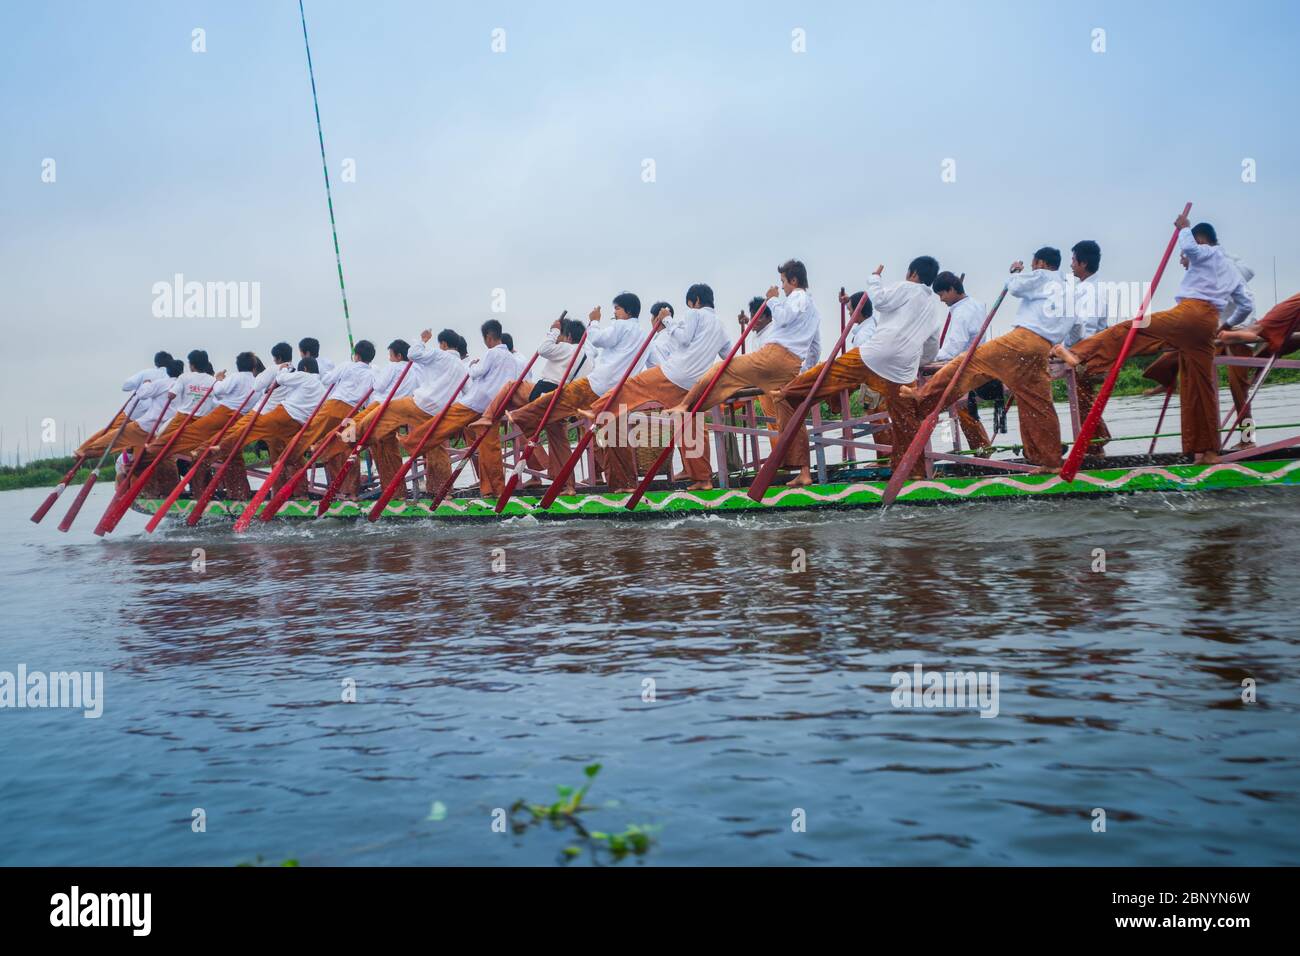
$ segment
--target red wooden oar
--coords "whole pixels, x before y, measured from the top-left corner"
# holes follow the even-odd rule
[[[235,459],[242,457],[247,435],[251,432],[276,386],[273,381],[238,437],[232,451],[224,460],[198,498],[186,519],[187,526],[192,527],[198,523],[204,510],[219,488],[227,470]]]
[[[75,478],[85,460],[85,456],[78,456],[72,467],[32,516],[30,520],[34,523],[39,523],[52,507],[71,481]],[[137,392],[133,391],[127,398],[105,428],[94,434],[99,435],[108,429],[116,418],[125,412],[128,405]],[[122,428],[126,427],[124,422]]]
[[[583,350],[588,332],[585,329],[567,364],[561,381],[552,392],[544,413],[533,434],[528,438],[524,447],[518,458],[518,465],[513,471],[495,507],[496,513],[501,513],[516,489],[520,479],[521,470],[533,450],[538,444],[563,389],[568,382],[571,373]]]
[[[110,440],[95,466],[91,470],[87,478],[66,514],[57,527],[59,531],[66,532],[70,529],[96,480],[99,471],[112,451],[115,444],[131,421],[131,416],[138,404],[139,398],[125,414],[124,419]]]
[[[525,379],[539,355],[539,350],[532,356],[519,378],[512,381],[510,390],[506,393],[507,397],[493,413],[491,417],[491,424],[481,432],[469,447],[457,467],[442,484],[432,498],[430,509],[436,508],[450,490],[463,470],[470,461],[480,445],[491,431],[499,427],[499,423],[514,392]],[[567,313],[566,309],[561,321]]]
[[[1060,473],[1064,480],[1072,482],[1078,473],[1083,459],[1087,452],[1105,407],[1114,388],[1123,364],[1128,356],[1142,323],[1141,323],[1177,242],[1180,229],[1175,227],[1155,274],[1152,283],[1131,324],[1120,351],[1078,434]],[[1186,218],[1193,203],[1187,202],[1181,215]]]
[[[694,415],[698,413],[719,379],[737,353],[742,347],[747,337],[767,309],[767,304],[765,300],[743,329],[738,340],[732,347],[711,378],[708,385],[688,414]],[[670,440],[640,482],[623,507],[633,510],[642,498],[655,477],[675,448],[675,442]],[[846,332],[853,327],[851,323],[843,326],[840,342],[842,343]],[[865,294],[858,306],[866,299]]]
[[[1300,314],[1290,324],[1286,335],[1283,339],[1283,348],[1271,355],[1266,365],[1258,373],[1257,377],[1253,380],[1251,388],[1246,400],[1242,405],[1242,409],[1250,408],[1256,396],[1265,379],[1285,350],[1291,336],[1300,324]],[[1223,452],[1241,422],[1242,416],[1240,411],[1234,409],[1232,426],[1227,431],[1220,443],[1219,451]]]
[[[368,520],[372,522],[376,521],[399,488],[403,488],[405,478],[417,459],[421,455],[469,378],[466,374],[436,416],[418,444],[386,487],[368,514]]]
[[[918,459],[923,453],[940,416],[949,408],[953,391],[965,372],[1000,306],[1007,295],[1008,287],[1004,285],[999,295],[990,309],[979,331],[960,359],[956,372],[949,380],[938,402],[932,411],[921,424],[914,437],[897,466],[893,468],[882,499],[882,505],[889,505],[896,497]]]
[[[349,453],[343,465],[328,486],[318,505],[317,516],[323,516],[328,509],[338,491],[354,466],[358,461],[362,449],[367,446],[372,435],[382,419],[403,381],[413,366],[413,360],[408,360],[396,381],[385,397],[377,413],[372,418],[363,435]]]
[[[303,436],[322,407],[337,383],[331,383],[326,389],[315,407],[279,457],[270,473],[236,521],[233,530],[240,534],[248,528],[260,504],[268,497],[287,464],[292,461]]]
[[[267,521],[271,520],[292,496],[294,489],[310,469],[331,445],[334,438],[342,433],[346,424],[369,399],[373,391],[373,387],[367,389],[358,402],[354,404],[344,419],[332,432],[319,442],[316,448],[303,466],[299,468],[274,496],[260,514],[260,520]]]
[[[162,450],[145,469],[125,493],[115,498],[94,530],[95,535],[101,536],[114,530],[116,526],[146,485],[161,462],[165,460],[169,451],[183,435],[215,387],[215,381],[208,388],[186,416],[164,446]]]
[[[237,420],[254,394],[251,389],[242,402],[212,440],[202,450],[196,457],[191,466],[146,525],[146,532],[151,534],[199,471],[214,447],[220,445],[221,440]]]
[[[168,394],[162,410],[148,433],[145,446],[141,450],[141,454],[133,456],[125,475],[122,485],[129,488],[134,478],[140,463],[144,456],[144,451],[153,440],[160,426],[166,418],[167,411],[174,398],[173,394]]]
[[[595,435],[596,430],[593,426],[582,433],[576,446],[568,459],[540,501],[539,505],[543,510],[549,507],[562,491],[565,483]],[[653,319],[651,330],[615,387],[608,394],[597,415],[604,413],[615,403],[624,385],[652,342],[661,325],[661,319],[657,316]]]
[[[816,396],[831,368],[832,360],[824,362],[809,392],[787,424],[786,428],[772,444],[771,452],[759,470],[747,493],[748,497],[757,502],[761,502],[765,493],[781,467],[790,446],[796,438],[806,441],[807,437],[804,428],[805,417],[815,401],[820,401]],[[837,355],[857,322],[863,306],[869,298],[864,290],[848,322],[841,332],[839,340],[831,353],[832,358]]]
[[[76,502],[74,502],[74,508],[69,510],[69,512],[59,526],[60,530],[65,531],[69,529],[80,508],[80,503],[85,500],[85,495],[88,489],[83,489]],[[146,438],[146,445],[151,442],[159,426],[162,422],[173,399],[173,396],[169,394],[164,404]],[[125,479],[122,484],[129,487],[131,476],[134,475],[135,467],[138,462],[140,456],[133,456],[131,467],[127,474]],[[117,494],[116,490],[114,496],[110,501],[110,509],[117,500]],[[126,426],[125,421],[118,432],[119,437]],[[110,443],[109,449],[105,451],[105,456],[112,450],[112,443]],[[97,474],[99,466],[97,466],[92,477],[97,477]],[[116,443],[117,435],[112,442]],[[101,466],[103,461],[101,457]],[[100,533],[97,529],[96,533]]]

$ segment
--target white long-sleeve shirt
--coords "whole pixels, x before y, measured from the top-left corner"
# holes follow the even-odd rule
[[[1236,302],[1229,300],[1221,311],[1221,324],[1231,327],[1238,327],[1252,314],[1239,309]],[[1238,257],[1225,251],[1225,255],[1237,269],[1247,287],[1255,275],[1255,271]]]
[[[161,367],[151,367],[137,372],[125,381],[121,390],[125,392],[133,392],[145,383],[168,378],[168,373],[166,369]]]
[[[942,323],[941,302],[931,288],[916,282],[904,281],[886,287],[878,275],[868,277],[867,292],[871,299],[877,324],[875,332],[867,342],[859,347],[859,355],[865,365],[886,380],[900,384],[910,384],[915,381],[924,351],[933,352]]]
[[[1081,280],[1071,275],[1066,280],[1066,294],[1072,299],[1073,323],[1065,339],[1065,345],[1071,346],[1106,329],[1109,324],[1109,297],[1101,287],[1095,273]]]
[[[215,379],[213,375],[203,372],[187,371],[171,383],[171,392],[174,397],[169,414],[187,414],[202,402],[202,406],[197,409],[194,417],[201,417],[211,411],[215,403],[211,396],[204,397],[210,387],[214,385]]]
[[[214,384],[212,398],[216,405],[225,407],[237,411],[248,395],[254,391],[254,375],[248,371],[237,371]],[[249,410],[250,403],[244,406],[245,410]]]
[[[468,368],[469,380],[461,394],[457,399],[457,403],[480,413],[484,412],[495,397],[510,381],[518,379],[520,368],[515,357],[503,343],[489,349],[482,358]]]
[[[820,361],[821,351],[820,328],[818,327],[814,332],[813,337],[803,358],[801,365],[801,372],[806,371],[814,366]]]
[[[986,317],[986,311],[983,304],[966,295],[951,307],[951,320],[941,346],[933,361],[945,363],[961,354],[973,345]]]
[[[633,319],[605,319],[590,324],[587,336],[588,366],[587,376],[589,386],[596,395],[602,395],[615,386],[631,365],[646,337],[639,322]],[[630,373],[635,374],[644,368],[644,355]]]
[[[534,367],[536,380],[550,382],[557,385],[564,384],[560,380],[564,375],[575,346],[573,343],[559,341],[559,330],[552,328],[548,332],[538,351],[543,364],[538,372],[536,363]]]
[[[803,362],[811,353],[814,341],[819,339],[820,316],[809,292],[804,289],[797,289],[788,296],[779,295],[769,299],[767,304],[772,320],[764,337],[764,345],[775,344],[786,348]]]
[[[1175,297],[1177,303],[1187,299],[1198,299],[1208,302],[1222,311],[1231,300],[1235,307],[1225,322],[1229,325],[1237,325],[1255,309],[1253,296],[1248,289],[1241,273],[1220,247],[1213,245],[1202,245],[1196,242],[1189,228],[1183,228],[1178,235],[1179,252],[1188,259],[1188,266]]]
[[[171,386],[177,380],[165,377],[143,383],[136,392],[136,399],[128,411],[131,420],[147,432],[157,423],[165,407],[170,417],[175,400],[171,395]]]
[[[1054,345],[1062,343],[1070,332],[1074,322],[1071,310],[1065,307],[1066,284],[1058,272],[1045,269],[1038,269],[1010,275],[1007,281],[1008,293],[1021,300],[1015,319],[1015,327],[1022,327],[1039,335]]]
[[[287,364],[283,366],[273,365],[268,367],[254,379],[254,388],[256,395],[254,409],[261,403],[263,397],[276,383],[277,375],[282,368],[292,368]],[[262,408],[262,414],[269,413],[281,403],[283,395],[279,389],[274,389],[266,399],[266,403]]]
[[[417,347],[413,345],[407,355],[418,362],[416,367],[421,373],[421,378],[411,397],[418,407],[430,415],[435,415],[447,404],[456,388],[466,375],[466,369],[462,363],[459,355],[455,350],[424,347],[416,359]]]
[[[287,367],[278,370],[275,379],[277,386],[275,394],[279,399],[279,403],[294,420],[301,424],[305,424],[319,404],[325,392],[325,388],[318,374],[300,371]]]
[[[356,405],[374,384],[374,373],[369,363],[358,361],[352,361],[320,374],[322,385],[329,386],[333,383],[334,387],[329,399],[343,402],[350,407]]]
[[[667,379],[679,387],[688,390],[709,370],[717,359],[725,357],[731,346],[731,341],[721,321],[711,306],[698,309],[687,309],[682,315],[666,317],[662,329],[656,337],[658,363]]]
[[[374,387],[370,400],[369,405],[381,404],[396,385],[397,390],[393,397],[395,399],[409,396],[416,390],[419,373],[414,366],[402,379],[400,386],[397,386],[397,381],[406,365],[405,361],[390,361],[380,368],[372,370]]]

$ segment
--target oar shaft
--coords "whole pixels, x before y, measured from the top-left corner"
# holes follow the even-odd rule
[[[362,449],[368,446],[369,441],[386,413],[391,403],[414,364],[413,360],[408,359],[397,379],[386,395],[378,410],[371,420],[362,436],[349,453],[343,465],[328,486],[318,505],[317,517],[324,515],[358,459]]]
[[[140,402],[137,397],[129,410],[124,413],[124,417],[117,430],[109,441],[97,462],[90,472],[87,479],[78,493],[68,511],[58,526],[58,531],[67,532],[76,518],[98,476],[98,472],[103,466],[106,460],[111,453],[117,441],[131,421],[131,416]],[[131,395],[134,399],[138,390]]]
[[[1181,230],[1176,226],[1164,252],[1149,289],[1136,315],[1132,321],[1122,346],[1089,412],[1061,471],[1061,477],[1069,483],[1076,477],[1115,385],[1122,367],[1129,354],[1148,308],[1174,250]],[[1190,212],[1192,204],[1187,202],[1181,216],[1186,217]]]
[[[270,521],[292,496],[294,489],[333,442],[334,437],[340,435],[346,424],[368,400],[374,389],[369,387],[362,396],[351,408],[339,425],[334,428],[330,434],[321,440],[309,458],[283,485],[259,515],[261,521]]]
[[[261,415],[277,384],[273,382],[264,394],[258,406],[242,429],[231,451],[223,461],[202,493],[198,498],[186,519],[187,526],[194,527],[200,519],[204,510],[220,486],[228,469],[235,460],[242,459],[243,450],[247,442],[247,438]]]

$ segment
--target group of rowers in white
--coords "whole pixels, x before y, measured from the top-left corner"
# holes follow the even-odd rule
[[[391,341],[386,361],[375,364],[376,349],[368,340],[356,342],[349,362],[336,365],[320,357],[316,339],[302,339],[296,365],[288,342],[275,344],[266,367],[251,351],[236,356],[234,373],[214,370],[205,351],[192,351],[184,364],[164,352],[122,386],[134,395],[118,418],[77,450],[90,457],[116,450],[179,462],[208,449],[211,467],[232,458],[221,490],[230,499],[249,496],[242,449],[264,441],[274,461],[293,444],[288,479],[314,450],[332,477],[364,441],[385,486],[401,470],[401,447],[425,454],[425,490],[430,491],[451,474],[448,444],[458,438],[475,443],[481,497],[496,498],[504,488],[500,427],[509,424],[522,429],[529,466],[554,478],[570,455],[569,422],[657,406],[670,418],[704,412],[748,389],[758,389],[764,409],[783,431],[820,377],[817,398],[833,402],[846,390],[865,386],[878,396],[889,416],[888,441],[896,465],[925,417],[936,407],[967,350],[976,350],[950,393],[972,448],[987,451],[988,436],[964,405],[966,394],[992,379],[1002,382],[1018,403],[1025,458],[1043,473],[1061,468],[1060,422],[1053,404],[1049,361],[1075,366],[1085,407],[1118,353],[1132,320],[1109,324],[1105,295],[1095,294],[1101,247],[1087,239],[1074,245],[1067,277],[1057,248],[1041,247],[1028,264],[1012,263],[1005,290],[1020,303],[1011,331],[979,343],[987,310],[965,293],[963,280],[926,255],[911,260],[903,280],[887,285],[878,266],[862,291],[841,299],[855,321],[842,351],[822,373],[819,314],[803,263],[791,259],[777,268],[781,283],[749,303],[747,350],[732,354],[733,336],[717,312],[709,285],[690,286],[680,315],[668,302],[657,302],[643,322],[639,297],[627,291],[613,298],[611,318],[593,308],[586,324],[562,317],[553,323],[529,364],[496,319],[481,324],[484,355],[470,360],[466,340],[453,330],[423,330],[417,342]],[[1185,270],[1173,309],[1149,315],[1136,336],[1134,356],[1169,349],[1167,381],[1181,390],[1183,451],[1199,462],[1216,461],[1219,445],[1214,354],[1225,345],[1224,328],[1242,325],[1255,307],[1241,269],[1219,249],[1213,227],[1179,218],[1177,243]],[[611,492],[633,492],[638,481],[634,449],[614,444],[600,449],[596,462]],[[707,443],[678,447],[689,488],[712,486]],[[787,451],[788,485],[810,485],[809,442],[795,440]],[[171,490],[180,472],[159,476],[161,494]],[[355,472],[342,493],[358,494]],[[917,376],[927,364],[933,370],[922,386]],[[1061,308],[1061,294],[1073,296],[1072,307]]]

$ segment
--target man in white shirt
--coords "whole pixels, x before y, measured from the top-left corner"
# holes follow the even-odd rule
[[[173,381],[183,374],[185,367],[181,361],[166,357],[163,365],[142,371],[126,381],[131,387],[123,390],[134,392],[134,396],[108,426],[89,437],[76,450],[76,456],[96,460],[108,451],[110,443],[114,449],[140,449],[146,444],[151,429],[171,399],[170,389]],[[155,359],[163,358],[168,353],[158,352]],[[124,428],[119,437],[118,428]]]
[[[323,393],[314,359],[306,358],[300,362],[301,372],[295,371],[291,363],[293,350],[285,343],[278,343],[272,350],[273,364],[255,379],[254,386],[260,392],[275,387],[259,414],[257,407],[247,411],[227,432],[214,457],[224,460],[233,454],[242,456],[243,447],[265,440],[272,463],[276,461],[298,431]],[[242,459],[232,463],[242,473]],[[316,381],[309,384],[301,377],[307,375]]]
[[[1150,314],[1136,334],[1129,358],[1173,347],[1179,354],[1179,384],[1183,454],[1191,454],[1196,464],[1218,463],[1217,380],[1213,364],[1222,311],[1231,303],[1226,325],[1234,325],[1254,310],[1254,301],[1240,272],[1220,249],[1213,225],[1202,222],[1191,228],[1185,214],[1175,220],[1179,250],[1188,265],[1171,309]],[[1082,366],[1084,378],[1099,380],[1107,374],[1118,357],[1133,320],[1125,320],[1081,342],[1072,349],[1062,348],[1056,353],[1071,366]]]
[[[901,395],[901,386],[914,384],[921,359],[928,346],[932,355],[940,332],[939,300],[931,288],[939,272],[939,264],[932,256],[920,256],[910,261],[905,281],[885,286],[881,278],[885,266],[879,265],[869,279],[866,293],[872,310],[864,306],[857,316],[858,325],[874,319],[876,330],[853,349],[846,345],[845,353],[833,361],[816,395],[819,401],[864,384],[883,396],[890,419],[891,457],[896,466],[910,444],[918,425],[914,401]],[[778,399],[792,404],[802,402],[812,389],[823,365],[817,365],[795,378],[780,391]],[[794,484],[811,484],[806,442],[803,471]],[[851,300],[856,310],[858,300]]]
[[[630,412],[654,403],[666,409],[679,404],[689,389],[712,367],[715,360],[724,357],[731,348],[731,341],[715,311],[713,290],[707,284],[694,284],[686,292],[687,312],[678,318],[668,303],[662,303],[653,317],[660,323],[652,346],[657,364],[630,377],[623,386],[616,405],[605,410],[624,419]],[[701,429],[698,441],[692,441],[689,447],[682,440],[685,419],[673,423],[690,489],[711,488],[711,474],[707,444]],[[635,474],[636,465],[631,447],[609,447],[608,453],[621,459],[618,467],[625,473]],[[596,417],[593,409],[580,413],[593,421]],[[614,488],[613,491],[631,491],[635,488]],[[601,396],[602,403],[611,396],[608,392]]]
[[[168,457],[173,460],[192,459],[210,445],[229,421],[252,403],[254,375],[253,370],[257,364],[257,359],[253,352],[243,352],[236,356],[236,372],[230,376],[225,369],[215,374],[211,396],[212,409],[191,422],[182,436],[171,448]],[[194,493],[201,493],[207,477],[199,473],[191,486]]]
[[[205,350],[195,349],[187,354],[188,370],[171,383],[172,402],[168,412],[169,418],[164,427],[156,433],[154,439],[145,450],[150,457],[158,455],[185,419],[192,414],[195,421],[204,417],[213,409],[215,403],[210,391],[215,389],[215,371]],[[194,426],[190,424],[187,428],[183,439],[187,439]]]
[[[1000,380],[1015,396],[1020,412],[1020,428],[1026,458],[1037,466],[1036,473],[1055,473],[1061,466],[1060,422],[1053,403],[1051,381],[1048,372],[1048,356],[1053,346],[1063,341],[1073,321],[1067,309],[1059,307],[1062,284],[1059,272],[1062,257],[1058,249],[1043,246],[1033,254],[1030,271],[1024,274],[1021,260],[1011,264],[1007,292],[1021,300],[1013,330],[976,346],[965,372],[952,391],[961,396],[991,380]],[[914,393],[918,402],[918,414],[923,418],[934,409],[963,358],[959,356],[951,360]],[[903,388],[904,394],[912,394],[911,388]]]
[[[545,421],[549,458],[548,475],[554,478],[570,455],[567,429],[561,426],[566,420],[595,405],[600,396],[615,386],[636,359],[646,338],[639,322],[641,307],[639,296],[625,291],[613,299],[614,319],[603,321],[599,305],[590,312],[585,353],[579,360],[586,372],[579,369],[571,380],[562,386],[550,409],[552,394],[541,394],[520,409],[506,411],[506,418],[530,438]],[[636,475],[623,473],[620,459],[614,458],[614,474],[606,473],[610,488],[634,486]],[[565,493],[573,493],[574,487],[572,473],[566,483]],[[643,353],[632,370],[633,375],[644,363]]]
[[[703,412],[747,388],[757,388],[766,393],[780,389],[799,374],[818,337],[820,316],[809,292],[807,270],[802,262],[791,259],[778,267],[781,286],[768,288],[766,296],[767,308],[773,318],[760,349],[743,355],[736,355],[724,369],[717,362],[701,376],[683,399],[670,412],[676,414],[686,414],[696,407]],[[797,469],[801,475],[807,475],[808,447],[807,441],[797,440],[792,442],[784,465]],[[795,408],[788,402],[778,402],[776,407],[779,431],[783,431]],[[796,483],[807,484],[799,478]]]
[[[504,488],[499,426],[478,424],[480,418],[500,391],[518,376],[519,367],[502,339],[501,323],[494,319],[482,323],[481,334],[487,350],[482,358],[474,360],[467,371],[468,379],[459,395],[448,397],[451,403],[426,442],[425,437],[434,422],[416,428],[398,441],[412,453],[424,442],[426,451],[426,492],[434,493],[450,474],[450,459],[443,444],[462,434],[467,445],[472,444],[486,427],[486,433],[477,452],[481,497],[496,498]]]
[[[975,345],[986,315],[984,305],[965,294],[964,279],[951,272],[941,272],[933,284],[933,289],[940,300],[948,309],[938,344],[938,352],[931,362],[945,364]],[[973,392],[958,398],[956,405],[959,423],[971,449],[987,454],[991,442],[978,416],[978,399]]]
[[[319,379],[323,387],[333,386],[328,397],[317,412],[299,444],[299,457],[304,457],[322,441],[328,441],[349,418],[353,408],[373,394],[375,377],[371,364],[377,350],[369,340],[359,340],[354,346],[350,361],[320,374]],[[340,446],[335,454],[323,453],[321,457],[330,482],[346,460],[346,450]],[[360,470],[350,472],[348,483],[337,492],[345,497],[354,497],[359,489]],[[345,432],[344,437],[356,431],[354,419],[351,432]],[[296,469],[300,463],[296,462],[288,466]]]

